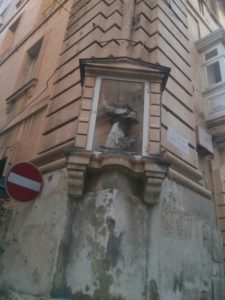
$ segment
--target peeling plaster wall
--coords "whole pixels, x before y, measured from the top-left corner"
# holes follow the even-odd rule
[[[93,295],[93,299],[139,299],[145,290],[145,283],[147,259],[146,257],[147,241],[147,224],[148,212],[138,198],[115,189],[105,189],[94,193],[88,193],[80,203],[77,208],[74,219],[73,232],[73,241],[67,274],[67,283],[73,294],[88,295]]]
[[[72,293],[81,296],[75,299],[123,299],[176,300],[180,299],[191,300],[216,299],[221,300],[224,296],[222,238],[216,227],[213,211],[213,202],[171,181],[166,180],[163,187],[160,204],[151,208],[144,205],[140,198],[132,196],[129,190],[105,189],[92,193],[88,193],[78,205],[73,229],[74,243],[69,261],[69,267],[67,273],[67,283]],[[110,224],[113,219],[113,230]],[[75,229],[79,227],[79,232]]]
[[[171,181],[166,180],[162,191],[160,205],[154,207],[151,211],[151,215],[148,226],[150,230],[149,237],[150,244],[148,253],[149,253],[149,281],[150,291],[152,280],[157,286],[160,299],[170,300],[183,299],[187,300],[204,299],[224,299],[223,265],[222,239],[220,233],[216,227],[214,214],[213,202]]]
[[[53,284],[57,267],[57,263],[61,246],[66,241],[66,230],[70,212],[68,209],[66,182],[64,171],[58,171],[53,174],[46,175],[44,179],[45,183],[44,189],[40,197],[34,201],[26,204],[20,203],[12,203],[12,216],[8,220],[8,228],[4,233],[4,237],[0,241],[1,246],[0,261],[0,291],[7,291],[12,290],[26,294],[39,295],[46,295],[50,294]]]
[[[224,300],[222,239],[216,227],[212,200],[211,201],[167,179],[164,183],[159,204],[153,207],[146,206],[142,201],[138,189],[127,176],[118,171],[108,172],[94,178],[93,183],[88,186],[85,195],[78,201],[68,199],[66,173],[62,170],[45,175],[46,186],[40,198],[30,204],[15,204],[12,215],[8,215],[5,220],[7,226],[1,228],[4,233],[1,243],[0,266],[0,300],[67,299],[86,300]]]

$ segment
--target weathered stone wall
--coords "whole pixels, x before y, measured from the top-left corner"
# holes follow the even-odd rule
[[[54,286],[54,282],[57,280],[55,275],[58,271],[61,276],[64,274],[57,269],[58,260],[62,251],[66,248],[67,238],[67,233],[66,229],[70,220],[70,216],[71,211],[68,207],[67,194],[65,175],[63,171],[59,171],[45,175],[45,186],[43,191],[41,197],[31,203],[24,204],[20,203],[13,203],[12,214],[8,221],[7,230],[1,227],[5,231],[0,241],[1,248],[0,257],[0,291],[8,291],[12,290],[20,293],[36,295],[49,295]]]
[[[165,180],[159,205],[152,207],[144,205],[141,198],[141,182],[133,181],[121,172],[109,171],[90,180],[85,195],[77,202],[67,197],[67,184],[65,171],[58,171],[45,176],[46,187],[41,197],[33,203],[24,205],[15,205],[8,227],[4,229],[4,237],[1,241],[0,270],[0,299],[21,299],[25,300],[44,299],[109,300],[174,300],[178,299],[191,300],[224,300],[222,240],[215,223],[213,202],[183,187],[168,179]]]
[[[145,283],[147,260],[146,261],[147,238],[147,212],[138,198],[128,194],[121,192],[116,189],[106,189],[93,193],[88,193],[84,199],[84,202],[80,204],[74,219],[74,237],[67,275],[67,283],[73,294],[81,296],[77,299],[83,299],[84,295],[93,295],[93,299],[141,299],[143,293],[145,289]],[[90,296],[86,299],[92,299]],[[76,230],[79,226],[79,231]]]
[[[209,200],[166,179],[162,193],[160,205],[152,208],[144,206],[140,198],[131,195],[129,190],[125,186],[121,189],[106,189],[87,194],[79,204],[76,213],[74,226],[74,243],[69,261],[69,266],[67,274],[67,283],[71,288],[72,293],[81,296],[77,299],[157,299],[169,300],[184,299],[192,300],[199,299],[223,299],[223,263],[222,242],[220,234],[216,227],[213,211],[213,203]]]
[[[149,259],[149,283],[153,280],[157,283],[160,299],[174,300],[179,299],[191,300],[198,299],[224,299],[223,288],[224,288],[223,277],[223,262],[222,241],[221,236],[215,224],[214,210],[212,201],[205,198],[171,181],[165,180],[164,187],[161,196],[161,201],[159,207],[154,207],[151,211],[151,216],[149,226],[150,232],[150,236]]]

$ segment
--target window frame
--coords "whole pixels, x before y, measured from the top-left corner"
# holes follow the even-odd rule
[[[37,84],[38,80],[38,78],[42,63],[45,54],[47,43],[48,35],[46,32],[46,34],[38,37],[35,42],[28,48],[27,46],[26,48],[23,59],[18,71],[17,78],[14,88],[14,92],[7,97],[6,99],[6,103],[11,105],[8,108],[8,112],[10,112],[12,108],[11,104],[12,104],[26,94],[27,94],[26,98],[28,98],[32,97],[33,91]],[[30,78],[26,78],[23,74],[25,67],[26,62],[27,64],[27,57],[28,53],[27,52],[31,50],[41,39],[43,41],[42,42],[38,56],[35,65],[33,69],[32,75]]]
[[[222,81],[223,83],[223,79],[221,67],[220,60],[216,60],[211,62],[205,66],[206,80],[207,85],[206,88],[211,88],[218,85],[219,83],[220,85]],[[210,83],[209,76],[210,76],[209,71],[210,73],[209,68],[214,65],[217,64],[218,64],[219,68],[220,75],[219,73],[220,80],[216,82],[212,83]],[[215,70],[211,71],[214,72],[213,77],[217,78],[216,77]]]
[[[27,82],[33,78],[37,77],[37,71],[39,64],[41,53],[41,52],[43,45],[44,37],[42,37],[39,39],[26,51],[25,56],[22,73],[23,71],[24,73],[27,67],[26,75],[25,73],[24,75],[24,82]]]
[[[23,14],[20,14],[18,17],[11,22],[10,23],[6,30],[5,34],[1,47],[1,54],[3,54],[10,50],[14,46],[17,35],[18,28],[20,27],[21,22]]]
[[[38,37],[34,43],[28,47],[26,49],[24,55],[22,64],[21,64],[19,72],[18,71],[17,81],[15,85],[15,90],[19,90],[28,85],[29,85],[29,82],[37,82],[38,75],[40,70],[45,51],[46,46],[47,42],[47,35],[43,35],[39,37]],[[33,69],[29,77],[24,74],[26,67],[29,62],[29,54],[32,50],[40,41],[41,45],[36,59],[33,65]]]
[[[92,99],[91,113],[89,121],[89,126],[88,130],[87,139],[86,150],[93,150],[93,145],[94,135],[96,124],[97,113],[99,101],[100,91],[101,87],[101,83],[103,79],[122,81],[131,81],[139,83],[144,83],[144,88],[143,111],[143,125],[142,148],[141,155],[143,156],[147,156],[148,154],[148,142],[149,144],[148,137],[149,132],[150,104],[150,86],[149,81],[144,79],[124,77],[118,76],[107,76],[103,75],[101,76],[97,76],[96,79],[95,83],[94,92]]]
[[[221,46],[223,45],[217,44],[219,45],[215,45],[207,49],[207,51],[204,51],[202,54],[203,66],[203,70],[205,81],[205,90],[209,90],[222,84],[225,82],[225,61],[224,48]],[[213,84],[209,84],[208,77],[207,67],[217,62],[219,63],[219,64],[221,76],[221,81],[218,82]],[[207,60],[206,59],[205,57],[207,53],[209,53],[214,50],[217,50],[217,55]]]
[[[218,57],[219,53],[218,52],[218,47],[214,47],[210,49],[210,50],[205,52],[204,55],[204,59],[205,63],[207,63],[217,57]],[[206,59],[206,55],[215,50],[216,50],[217,52],[217,54],[216,55],[211,57],[212,58]]]
[[[8,29],[14,34],[15,34],[18,28],[20,23],[21,23],[21,20],[22,14],[21,14],[16,18],[17,19],[13,21],[10,25]]]

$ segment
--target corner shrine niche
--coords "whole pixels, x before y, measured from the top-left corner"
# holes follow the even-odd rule
[[[93,142],[93,150],[103,151],[112,150],[130,152],[136,154],[142,154],[143,124],[144,91],[144,82],[109,79],[102,79],[97,108],[96,119]]]

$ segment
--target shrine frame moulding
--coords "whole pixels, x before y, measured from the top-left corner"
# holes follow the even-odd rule
[[[103,173],[107,168],[116,169],[124,171],[130,177],[140,178],[144,183],[143,198],[145,202],[151,205],[158,203],[162,185],[164,179],[167,174],[170,163],[161,157],[161,95],[166,85],[167,80],[170,73],[170,68],[155,64],[148,63],[138,59],[133,59],[125,57],[109,57],[107,58],[102,58],[80,59],[80,66],[81,82],[83,90],[82,95],[82,101],[84,102],[87,86],[85,83],[88,77],[94,79],[90,98],[91,104],[88,109],[85,105],[86,126],[84,126],[84,119],[82,116],[82,103],[80,116],[78,122],[78,130],[75,142],[75,147],[67,150],[65,154],[68,174],[68,185],[69,195],[73,198],[78,199],[83,196],[85,178],[87,172],[91,171],[91,174]],[[88,144],[88,135],[89,127],[94,125],[90,123],[97,78],[104,77],[135,80],[148,83],[149,89],[147,110],[148,118],[151,118],[151,94],[157,95],[159,112],[155,118],[157,118],[158,128],[154,128],[154,132],[158,130],[158,136],[157,147],[153,147],[156,143],[152,144],[152,149],[150,139],[148,143],[150,151],[141,155],[136,155],[122,150],[118,151],[94,151]],[[148,139],[151,133],[151,124],[149,124]],[[79,134],[79,127],[82,123],[82,134]],[[89,91],[91,86],[88,86]]]

